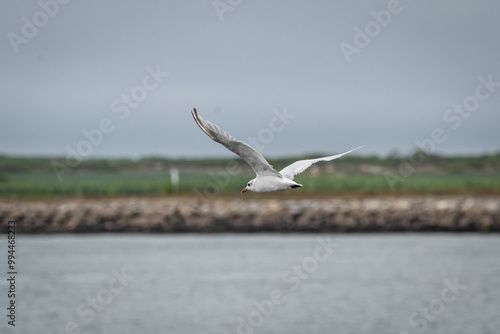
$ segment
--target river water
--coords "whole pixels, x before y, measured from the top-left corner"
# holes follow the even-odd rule
[[[339,235],[315,234],[272,234],[156,235],[107,234],[103,235],[85,235],[17,236],[16,327],[8,325],[7,313],[9,284],[5,278],[0,283],[1,333],[190,333],[479,333],[500,333],[500,236],[471,234],[361,234]],[[7,278],[7,245],[5,236],[0,240],[1,272]]]

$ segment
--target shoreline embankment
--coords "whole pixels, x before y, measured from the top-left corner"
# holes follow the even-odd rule
[[[346,198],[282,199],[237,199],[219,198],[212,200],[199,200],[192,198],[153,197],[149,198],[107,198],[93,199],[75,198],[52,200],[0,200],[0,222],[2,233],[6,233],[8,220],[16,220],[17,232],[26,234],[123,232],[140,233],[236,233],[259,232],[296,233],[310,232],[325,233],[382,232],[500,232],[500,196],[440,196],[417,196]]]

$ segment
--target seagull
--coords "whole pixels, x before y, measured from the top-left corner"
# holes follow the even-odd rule
[[[275,170],[259,152],[246,143],[238,140],[233,137],[217,125],[202,118],[198,113],[194,107],[191,112],[194,119],[203,132],[204,132],[213,140],[221,144],[247,162],[256,173],[257,177],[249,181],[247,185],[241,192],[242,194],[247,191],[251,191],[261,193],[281,191],[302,187],[302,185],[293,181],[294,176],[303,172],[315,163],[322,161],[330,161],[341,157],[364,146],[361,146],[340,154],[313,159],[309,159],[297,161],[284,168],[279,172]]]

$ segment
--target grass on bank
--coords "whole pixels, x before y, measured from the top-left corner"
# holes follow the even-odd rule
[[[52,172],[4,174],[0,175],[0,197],[12,199],[75,196],[96,197],[132,196],[183,195],[199,196],[207,198],[211,198],[218,195],[233,194],[239,195],[239,192],[255,174],[230,175],[190,171],[181,171],[179,187],[171,185],[169,172],[153,172],[81,172],[65,175],[63,182],[59,182]],[[426,174],[418,174],[392,180],[393,190],[385,175],[356,174],[344,174],[334,173],[318,175],[305,174],[297,176],[295,180],[303,184],[305,188],[294,190],[294,194],[299,196],[312,192],[328,194],[363,193],[368,194],[429,193],[500,193],[500,176],[495,174],[448,174],[444,175]]]

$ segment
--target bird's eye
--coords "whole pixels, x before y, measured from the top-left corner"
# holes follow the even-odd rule
[[[247,185],[248,186],[252,185],[251,184],[250,181]]]

